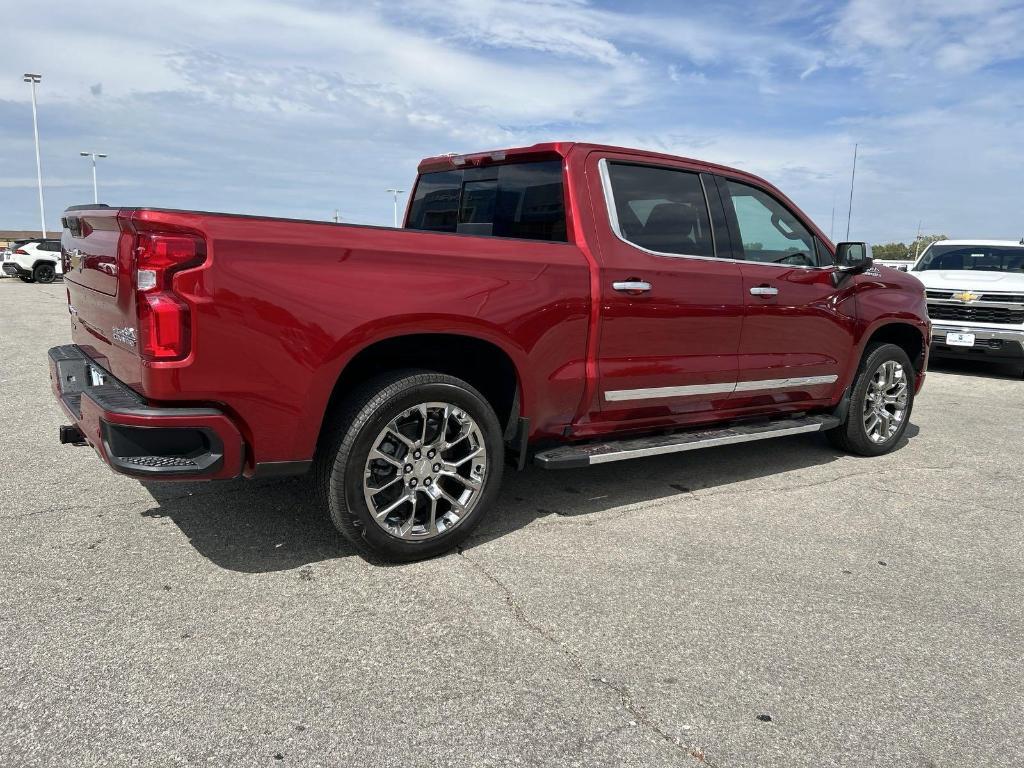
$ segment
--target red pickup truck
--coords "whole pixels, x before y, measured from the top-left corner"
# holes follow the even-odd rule
[[[114,470],[145,480],[190,480],[311,474],[319,498],[337,527],[362,551],[395,561],[430,556],[457,545],[481,522],[498,491],[504,464],[565,468],[822,430],[840,447],[866,456],[886,453],[900,442],[926,371],[929,328],[922,285],[911,275],[873,265],[866,243],[833,244],[790,200],[761,178],[727,167],[650,152],[577,143],[551,143],[516,149],[424,159],[401,229],[150,208],[72,207],[65,212],[62,249],[74,344],[49,350],[52,386],[72,424],[61,429],[61,442],[90,445]]]

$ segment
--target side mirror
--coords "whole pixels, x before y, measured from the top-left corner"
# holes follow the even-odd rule
[[[835,262],[838,268],[851,274],[861,274],[873,265],[873,259],[871,247],[867,242],[842,242],[836,245]]]

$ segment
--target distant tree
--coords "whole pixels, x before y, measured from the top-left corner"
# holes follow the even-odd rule
[[[906,260],[908,257],[908,246],[901,242],[891,242],[889,243],[876,245],[872,246],[872,253],[874,258],[882,260]]]
[[[884,244],[872,245],[872,251],[874,258],[882,260],[914,260],[930,243],[949,238],[943,234],[932,234],[920,236],[908,245],[901,242],[892,242]]]
[[[927,246],[934,242],[942,240],[949,239],[947,235],[943,234],[931,234],[929,235],[923,235],[915,240],[908,246],[909,258],[914,258],[924,251]]]

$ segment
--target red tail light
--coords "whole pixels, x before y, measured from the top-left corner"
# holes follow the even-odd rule
[[[191,339],[191,322],[189,305],[173,292],[172,281],[174,273],[201,264],[205,258],[204,241],[197,237],[175,234],[141,234],[137,241],[135,267],[139,352],[144,359],[156,361],[179,360],[189,355]]]
[[[14,253],[17,254],[24,255],[28,255],[28,252],[23,249],[18,249],[14,250]]]

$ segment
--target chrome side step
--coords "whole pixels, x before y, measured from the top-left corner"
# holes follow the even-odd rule
[[[827,430],[840,425],[840,419],[830,415],[815,415],[719,428],[626,439],[623,440],[562,446],[537,453],[534,458],[535,463],[546,469],[575,468],[616,461],[680,452],[786,436]]]

